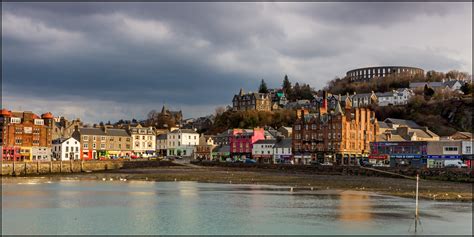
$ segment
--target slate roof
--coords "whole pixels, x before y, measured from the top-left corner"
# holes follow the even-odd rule
[[[404,125],[410,128],[420,128],[422,127],[415,122],[411,120],[398,119],[392,118],[388,118],[383,121],[388,124],[389,123],[401,125]]]
[[[184,133],[198,134],[195,130],[191,129],[177,129],[170,132],[171,133],[181,133],[179,132]]]
[[[292,139],[290,138],[283,138],[285,139],[281,139],[281,140],[276,142],[274,148],[291,148],[292,146]]]
[[[262,139],[257,141],[253,144],[275,144],[276,142],[276,140],[274,139]]]

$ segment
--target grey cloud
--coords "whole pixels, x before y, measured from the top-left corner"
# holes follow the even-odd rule
[[[372,50],[360,46],[370,45],[371,40],[364,29],[365,25],[381,25],[402,24],[415,18],[434,15],[445,16],[458,10],[458,5],[417,4],[321,3],[299,3],[290,5],[275,3],[71,3],[3,3],[2,18],[14,16],[13,22],[19,24],[34,24],[29,30],[42,29],[44,32],[30,32],[21,27],[2,32],[3,86],[11,104],[17,106],[19,99],[11,98],[28,85],[28,95],[32,98],[41,98],[65,112],[65,104],[58,105],[57,101],[69,101],[77,107],[85,106],[76,99],[83,98],[90,104],[96,101],[108,101],[106,105],[114,110],[108,115],[97,106],[93,106],[86,116],[109,119],[121,114],[125,117],[132,113],[144,113],[165,103],[169,105],[188,109],[190,116],[204,115],[213,111],[212,106],[230,104],[233,94],[240,88],[247,90],[256,90],[260,79],[264,78],[270,86],[280,86],[284,74],[289,74],[291,80],[305,82],[319,88],[335,76],[344,74],[346,68],[361,64],[373,63],[378,64],[400,62],[411,64],[423,61],[425,66],[434,68],[459,67],[470,68],[465,60],[416,48],[401,49],[397,46],[386,45],[387,51],[380,50],[375,44]],[[294,34],[292,26],[296,29],[306,28],[306,35]],[[372,32],[382,34],[386,28],[382,27]],[[299,21],[293,22],[292,16],[299,17]],[[289,23],[289,28],[282,25],[281,21]],[[421,26],[406,24],[415,29]],[[23,18],[32,21],[24,23]]]

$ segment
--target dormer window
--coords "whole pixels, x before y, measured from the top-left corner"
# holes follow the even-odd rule
[[[44,120],[42,119],[34,119],[34,124],[37,125],[44,125]]]
[[[16,124],[22,123],[21,122],[21,118],[13,117],[11,117],[10,122]]]

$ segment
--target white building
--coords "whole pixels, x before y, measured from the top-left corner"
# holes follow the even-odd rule
[[[167,149],[167,156],[179,156],[190,157],[193,155],[194,147],[199,144],[199,134],[195,130],[189,129],[177,129],[172,131],[167,134],[167,140],[168,144]]]
[[[256,160],[259,163],[273,163],[273,148],[275,145],[276,141],[275,139],[271,139],[267,140],[268,139],[257,140],[253,145],[252,152],[252,158]]]
[[[51,159],[51,148],[47,147],[40,147],[33,146],[31,149],[32,160],[35,161],[50,161]]]
[[[153,155],[156,149],[156,134],[153,127],[143,127],[139,124],[134,127],[128,127],[128,132],[132,139],[132,150],[135,155],[143,157],[147,157]]]
[[[74,160],[79,160],[80,158],[80,149],[81,147],[80,142],[75,139],[71,137],[66,139],[62,138],[57,139],[52,141],[52,149],[53,159],[56,160],[70,160],[71,158]]]
[[[277,164],[288,164],[293,163],[292,154],[292,139],[290,138],[284,138],[282,139],[278,139],[273,148],[273,162]]]
[[[406,88],[402,88],[400,89],[394,90],[389,92],[381,93],[377,93],[378,103],[379,106],[399,105],[403,105],[407,104],[410,99],[414,94],[414,92],[410,89]]]

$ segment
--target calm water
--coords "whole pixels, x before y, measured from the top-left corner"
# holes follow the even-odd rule
[[[19,179],[2,185],[3,190],[2,211],[2,234],[409,234],[408,230],[413,221],[414,200],[378,195],[372,193],[348,191],[324,191],[290,192],[288,187],[253,185],[212,184],[191,182],[91,181],[66,180],[46,182],[39,179]],[[421,201],[422,234],[472,234],[472,203],[458,203]]]

